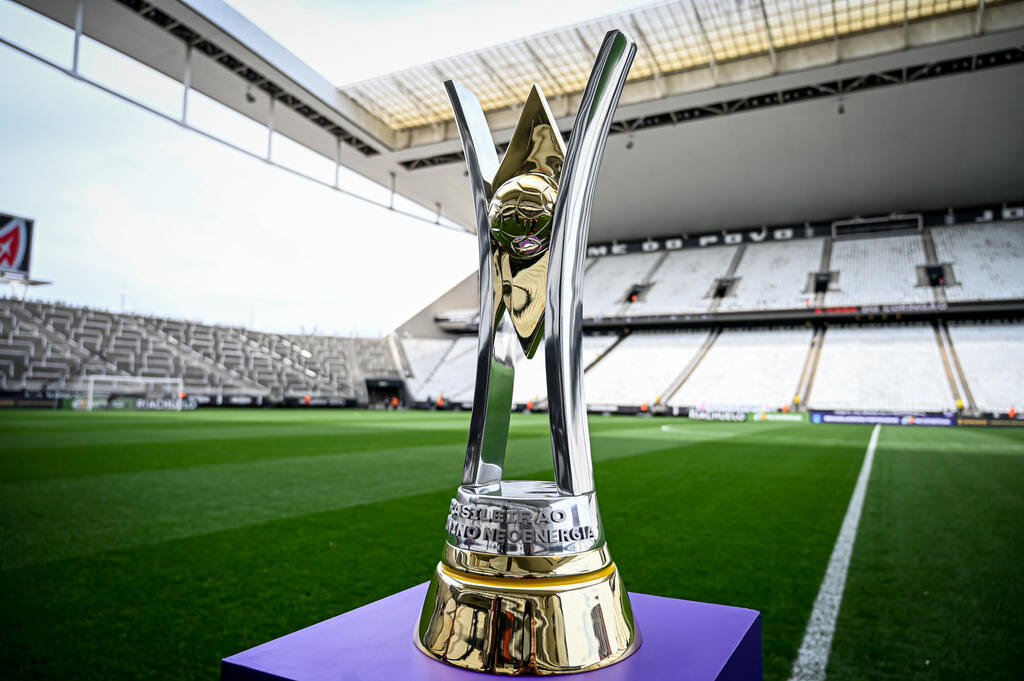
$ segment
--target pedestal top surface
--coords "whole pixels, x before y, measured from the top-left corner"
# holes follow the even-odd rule
[[[418,679],[426,681],[478,681],[497,677],[451,667],[427,657],[414,646],[413,635],[426,592],[425,583],[224,659],[222,663],[222,681],[392,681]],[[557,678],[603,681],[682,679],[700,681],[761,678],[760,614],[748,609],[630,593],[632,609],[643,640],[639,650],[625,660],[607,668]]]

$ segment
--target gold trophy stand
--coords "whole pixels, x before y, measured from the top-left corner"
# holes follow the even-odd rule
[[[444,560],[439,563],[430,584],[415,639],[421,651],[441,661],[471,670],[503,674],[565,674],[592,670],[621,661],[641,645],[626,592],[605,547],[573,555],[554,557],[492,555],[446,546]]]

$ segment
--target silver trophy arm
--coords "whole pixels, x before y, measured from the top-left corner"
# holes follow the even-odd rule
[[[478,241],[479,264],[479,326],[475,390],[462,485],[486,486],[500,483],[507,445],[514,376],[510,326],[500,302],[495,296],[494,281],[495,276],[488,218],[488,201],[492,190],[490,183],[498,168],[497,153],[477,96],[453,80],[448,80],[445,84],[462,142],[474,201]]]
[[[583,264],[594,190],[610,124],[636,51],[636,43],[622,31],[614,30],[606,34],[581,102],[581,106],[573,127],[559,185],[559,194],[553,217],[551,252],[547,285],[546,333],[546,365],[552,445],[556,485],[562,494],[579,495],[595,490],[581,365]]]

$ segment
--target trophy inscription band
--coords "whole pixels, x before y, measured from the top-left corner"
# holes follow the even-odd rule
[[[429,589],[414,640],[421,651],[443,662],[478,671],[507,674],[561,674],[596,669],[622,660],[641,645],[627,595],[606,546],[595,490],[582,377],[582,283],[591,204],[609,127],[636,51],[636,43],[620,30],[607,33],[584,92],[567,148],[539,86],[533,85],[501,163],[477,97],[454,81],[445,82],[464,149],[475,208],[480,266],[480,313],[475,392],[462,483],[448,510],[445,550]],[[521,350],[529,362],[544,343],[554,481],[502,481],[511,412],[515,353]]]
[[[604,539],[600,524],[595,493],[576,496],[560,496],[553,483],[518,481],[505,481],[500,484],[501,495],[475,494],[467,487],[460,487],[456,498],[452,500],[447,524],[448,544],[460,548],[505,555],[557,555],[587,551],[601,545]],[[546,496],[530,496],[538,491]]]

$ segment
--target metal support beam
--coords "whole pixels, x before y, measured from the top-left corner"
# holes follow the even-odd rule
[[[908,49],[910,44],[909,37],[909,0],[904,0],[903,11],[903,35],[904,49]]]
[[[440,202],[436,202],[435,205],[436,210],[435,219],[435,224],[440,224],[441,215],[442,209],[442,205]]]
[[[336,140],[335,164],[334,183],[335,188],[339,188],[339,180],[341,164],[341,139]]]
[[[422,112],[426,113],[425,117],[429,120],[432,115],[438,112],[426,105],[420,97],[411,89],[399,80],[397,76],[393,76],[391,80],[399,91],[404,95]],[[447,110],[443,113],[447,116]]]
[[[773,74],[777,73],[777,57],[772,34],[765,7],[764,0],[761,0],[760,5],[761,13],[768,42],[769,51]]]
[[[83,28],[84,0],[78,0],[76,7],[74,31],[75,30],[73,50],[72,73],[77,74],[79,69],[80,44],[82,35]]]
[[[975,32],[974,30],[975,35],[981,35],[984,31],[984,22],[985,0],[979,0],[976,17]]]
[[[268,122],[267,126],[268,130],[267,137],[267,143],[266,160],[269,162],[272,158],[272,144],[275,125],[275,118],[276,100],[272,97],[269,101]]]
[[[591,47],[587,42],[585,37],[578,26],[574,27],[574,32],[576,36],[584,48],[586,52],[593,51]]]
[[[183,82],[183,92],[181,122],[186,124],[187,122],[189,95],[191,87],[192,63],[192,46],[186,43],[185,56],[185,60]]]
[[[664,84],[661,79],[664,73],[664,70],[658,60],[645,33],[640,27],[633,14],[629,14],[628,16],[631,27],[639,45],[643,46],[646,61],[650,64],[654,80],[659,92],[663,96],[666,94]]]
[[[556,87],[562,90],[568,89],[563,84],[546,65],[542,59],[537,54],[527,41],[523,41],[522,45],[528,53],[529,53],[534,64],[544,75],[554,83]]]
[[[835,0],[831,0],[832,22],[833,24],[834,38],[833,42],[834,46],[834,58],[836,63],[841,62],[840,38],[838,28],[837,15],[836,13]]]
[[[396,192],[396,173],[392,171],[389,173],[390,177],[390,184],[389,209],[394,209]]]
[[[203,138],[217,143],[242,155],[255,160],[267,161],[262,155],[246,147],[239,146],[205,130],[192,126],[187,122],[182,122],[178,115],[154,108],[108,86],[93,80],[86,75],[74,74],[69,67],[55,62],[50,59],[9,40],[0,35],[0,44],[6,48],[25,56],[64,75],[86,84],[124,103],[129,104],[162,120],[177,124]],[[270,164],[287,174],[298,177],[325,188],[335,190],[358,201],[385,209],[394,207],[369,197],[364,192],[332,187],[328,182],[290,167],[275,163],[271,159]],[[409,212],[395,209],[398,213],[427,224],[434,224],[432,219],[426,217],[420,212]],[[442,224],[441,226],[454,231],[465,232],[467,228]],[[29,282],[38,285],[51,282]],[[0,273],[0,284],[4,283],[2,273]]]
[[[709,65],[712,75],[713,82],[718,85],[718,72],[716,60],[712,46],[708,37],[698,10],[696,5],[695,0],[691,0],[691,5],[703,42],[708,53]]]
[[[484,58],[482,54],[478,53],[474,55],[476,59],[483,67],[489,79],[499,92],[506,91],[509,89],[508,84]]]

